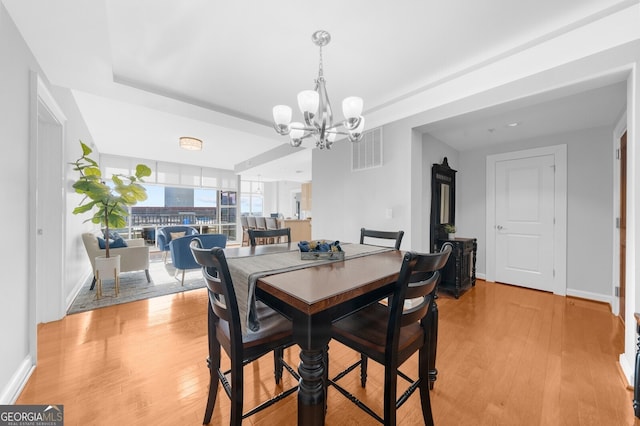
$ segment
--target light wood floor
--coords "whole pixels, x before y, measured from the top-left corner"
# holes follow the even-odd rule
[[[618,356],[623,350],[623,328],[606,305],[503,285],[479,281],[475,288],[463,294],[458,301],[443,293],[439,299],[440,321],[437,365],[440,375],[431,395],[435,422],[439,425],[633,425],[632,397],[616,363]],[[209,378],[206,366],[206,290],[188,292],[71,315],[60,321],[41,325],[38,331],[39,358],[38,365],[17,403],[22,404],[64,404],[66,425],[201,425]],[[245,368],[245,409],[253,406],[255,401],[278,390],[273,381],[272,356],[267,357]],[[330,388],[326,424],[331,425],[371,425],[374,421]],[[295,395],[244,422],[253,425],[296,425],[297,407]],[[361,398],[380,411],[382,370],[371,361],[369,379],[366,390],[359,390],[356,373],[342,381]],[[422,425],[419,398],[416,393],[399,411],[399,425]],[[332,341],[330,352],[332,374],[355,358],[355,354]],[[212,425],[228,425],[229,402],[224,392],[219,391]],[[290,364],[297,365],[298,352],[291,348],[286,355]],[[415,356],[406,363],[406,373],[416,372]],[[286,377],[283,385],[291,385],[291,379]]]

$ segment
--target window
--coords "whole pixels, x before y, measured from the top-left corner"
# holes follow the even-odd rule
[[[144,185],[147,190],[148,199],[131,207],[130,226],[138,228],[154,227],[179,224],[186,224],[196,227],[200,233],[225,233],[230,241],[236,239],[236,226],[237,193],[233,191],[226,191],[205,188],[171,187],[159,185]]]
[[[156,227],[174,224],[188,224],[197,228],[202,232],[227,234],[229,240],[236,240],[238,179],[233,171],[204,167],[108,155],[100,155],[100,164],[103,176],[109,176],[113,173],[132,174],[137,163],[144,163],[152,169],[152,175],[145,179],[144,185],[147,190],[148,199],[132,206],[128,229],[122,230],[130,235],[137,235],[141,228]]]
[[[264,202],[264,186],[263,182],[257,181],[241,181],[241,215],[263,216],[264,208],[263,206]]]

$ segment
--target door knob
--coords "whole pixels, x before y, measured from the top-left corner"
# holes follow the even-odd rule
[[[495,227],[499,230],[502,230],[503,228],[503,226],[502,225],[498,225]]]

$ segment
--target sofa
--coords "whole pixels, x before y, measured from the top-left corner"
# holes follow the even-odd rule
[[[144,270],[148,281],[150,283],[149,266],[149,248],[145,243],[144,239],[138,238],[136,239],[124,239],[126,247],[110,248],[110,255],[120,255],[120,272],[130,272]],[[82,233],[82,239],[94,273],[91,290],[94,288],[96,279],[95,276],[95,258],[99,256],[106,256],[106,250],[100,248],[97,235],[90,232]]]

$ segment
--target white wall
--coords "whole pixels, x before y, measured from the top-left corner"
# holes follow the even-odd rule
[[[77,292],[91,273],[91,266],[82,242],[81,234],[96,227],[92,224],[83,222],[92,215],[75,216],[71,213],[81,200],[83,198],[73,190],[72,186],[77,177],[69,163],[75,161],[81,154],[79,139],[96,151],[98,150],[93,145],[93,140],[71,93],[68,89],[53,86],[50,91],[68,119],[65,125],[65,149],[66,177],[65,181],[66,211],[62,213],[66,216],[65,240],[66,244],[65,251],[64,285],[63,292],[68,308],[73,301]]]
[[[410,131],[391,124],[383,128],[383,166],[367,170],[351,171],[351,143],[344,140],[336,142],[329,151],[314,149],[312,156],[313,184],[313,215],[312,238],[317,239],[321,238],[352,242],[359,241],[361,227],[386,230],[405,230],[402,246],[403,250],[411,248],[411,202],[412,171],[411,150],[411,138],[398,135],[404,132],[410,134]],[[386,214],[390,208],[391,218]]]
[[[30,73],[32,69],[38,72],[67,118],[65,145],[65,152],[69,160],[78,152],[78,138],[91,142],[87,129],[68,90],[51,87],[42,73],[35,59],[15,27],[4,6],[0,3],[0,94],[0,115],[2,122],[0,133],[3,154],[0,158],[0,183],[4,199],[9,203],[0,212],[0,221],[11,226],[5,226],[3,237],[8,243],[0,246],[0,256],[3,260],[3,285],[0,285],[0,334],[3,343],[0,352],[0,404],[12,403],[29,374],[34,360],[30,356],[32,349],[29,336],[36,332],[29,322],[29,290],[34,283],[29,283],[30,259],[29,246],[31,226],[29,222],[29,183],[33,173],[29,170]],[[81,218],[67,216],[66,226],[65,269],[63,288],[65,299],[69,298],[74,288],[91,269],[86,255],[76,239],[81,229],[85,228]],[[68,196],[66,209],[70,212],[78,201]]]
[[[292,192],[301,192],[301,183],[289,181],[279,181],[277,182],[264,182],[263,185],[264,189],[263,198],[264,202],[263,207],[263,215],[268,216],[272,213],[282,213],[284,217],[293,217],[294,213],[293,209]]]
[[[294,203],[294,193],[301,193],[301,183],[289,181],[281,181],[277,183],[278,195],[278,204],[277,209],[273,210],[273,212],[279,212],[286,218],[295,218]]]
[[[9,402],[19,377],[15,377],[25,366],[25,361],[29,362],[28,293],[29,193],[29,69],[36,69],[37,65],[11,20],[4,6],[0,3],[0,58],[3,58],[0,68],[0,119],[3,123],[0,127],[0,138],[3,154],[0,158],[0,183],[5,204],[0,211],[0,222],[10,225],[4,226],[3,237],[5,244],[0,245],[0,257],[3,263],[3,282],[0,286],[0,334],[3,342],[0,354],[0,403],[5,404]]]
[[[567,144],[568,177],[567,188],[567,293],[599,300],[609,300],[611,295],[613,232],[611,226],[613,214],[613,196],[611,190],[613,184],[612,145],[612,127],[608,126],[499,145],[460,153],[457,186],[456,224],[461,229],[458,233],[478,238],[477,273],[484,276],[486,270],[486,238],[485,234],[486,218],[486,156],[544,146]]]

